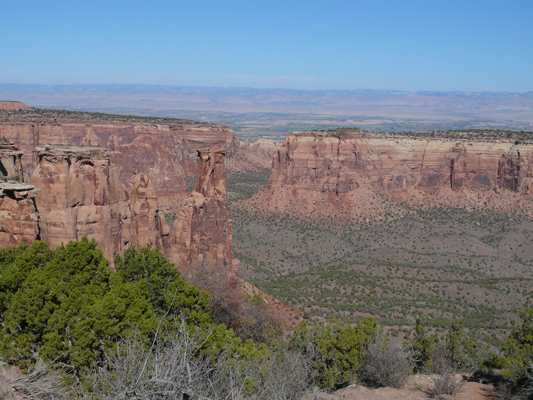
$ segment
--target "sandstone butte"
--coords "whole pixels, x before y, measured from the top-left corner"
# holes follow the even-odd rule
[[[267,187],[247,202],[247,207],[274,212],[297,212],[308,215],[328,215],[343,214],[354,217],[389,211],[376,198],[376,193],[386,194],[390,198],[415,206],[448,205],[481,205],[507,210],[526,209],[531,212],[531,196],[533,189],[533,144],[521,144],[513,142],[488,142],[453,140],[368,137],[360,131],[323,134],[307,132],[288,135],[282,147],[276,151]]]

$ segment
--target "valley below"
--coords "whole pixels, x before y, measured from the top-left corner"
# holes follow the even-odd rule
[[[363,316],[374,316],[396,336],[404,337],[415,314],[422,313],[429,316],[432,327],[439,330],[455,320],[463,320],[466,327],[476,330],[487,342],[497,344],[515,324],[514,310],[533,301],[533,250],[530,245],[533,238],[533,220],[512,215],[497,215],[451,208],[436,208],[428,210],[409,210],[406,216],[390,220],[359,222],[330,218],[314,220],[291,216],[266,216],[248,211],[237,204],[229,206],[234,229],[234,256],[240,260],[240,271],[244,278],[279,300],[301,310],[306,317],[336,318],[351,324]]]

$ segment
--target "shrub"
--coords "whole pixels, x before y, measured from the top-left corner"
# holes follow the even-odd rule
[[[455,379],[453,373],[454,371],[451,365],[452,361],[452,357],[447,348],[443,346],[439,346],[435,350],[430,364],[431,370],[435,375],[433,377],[434,387],[431,393],[436,397],[442,395],[455,395],[463,385],[464,381]]]
[[[311,377],[314,383],[320,387],[330,391],[342,385],[348,384],[355,376],[356,372],[361,368],[366,346],[369,341],[374,339],[377,333],[377,327],[376,320],[372,318],[366,318],[352,326],[337,321],[333,321],[321,324],[314,324],[309,327],[305,321],[297,326],[288,347],[311,359]]]
[[[28,399],[53,400],[67,399],[67,391],[63,381],[63,377],[55,371],[52,371],[52,366],[48,364],[44,364],[33,370],[27,372],[29,373],[22,376],[0,366],[0,399],[5,400],[24,400]]]
[[[216,268],[204,265],[194,266],[194,271],[186,275],[189,282],[207,292],[210,296],[209,305],[211,309],[214,322],[219,324],[223,323],[244,341],[251,339],[255,342],[262,343],[268,342],[282,334],[283,328],[282,322],[259,294],[251,296],[243,291],[242,281],[234,275],[229,275],[224,272],[217,271]]]
[[[415,317],[413,324],[413,333],[412,337],[405,345],[414,363],[414,369],[417,373],[426,369],[431,358],[435,347],[438,342],[436,337],[427,335],[424,324],[427,323],[427,318],[419,315]]]
[[[158,319],[166,315],[171,317],[180,313],[190,322],[206,325],[211,322],[211,310],[209,306],[209,297],[207,293],[188,283],[183,279],[178,269],[161,254],[157,248],[153,248],[149,245],[138,250],[134,247],[128,248],[122,258],[119,254],[115,258],[115,264],[118,273],[124,281],[134,284],[140,283],[147,286],[149,300]]]
[[[524,308],[517,312],[521,319],[521,324],[515,329],[511,333],[502,348],[507,358],[507,362],[508,366],[503,370],[503,376],[506,380],[502,390],[517,399],[530,400],[533,396],[533,308]]]
[[[310,387],[308,364],[301,355],[281,348],[274,352],[260,352],[252,356],[238,356],[230,348],[226,348],[215,357],[200,354],[203,340],[212,333],[208,330],[189,330],[184,321],[178,321],[173,333],[168,335],[157,335],[149,348],[145,347],[142,337],[134,336],[121,341],[114,352],[106,354],[106,369],[94,369],[86,377],[87,385],[76,387],[78,399],[100,399],[135,398],[168,400],[173,399],[243,399],[247,398],[262,399],[282,399],[293,400],[300,399]]]
[[[139,269],[139,277],[108,271],[108,263],[94,241],[84,238],[78,242],[71,242],[51,252],[46,243],[39,241],[28,247],[23,245],[16,248],[0,250],[0,354],[10,362],[26,369],[40,358],[47,362],[54,360],[78,374],[83,369],[96,366],[102,361],[104,352],[111,347],[121,337],[127,337],[134,329],[140,331],[146,341],[158,329],[162,306],[175,313],[181,313],[194,322],[210,321],[208,298],[167,268],[158,252],[149,248],[127,251],[129,261],[124,262],[125,271]],[[144,268],[135,263],[142,258]],[[228,336],[223,332],[218,333],[222,336]]]
[[[374,387],[391,387],[398,388],[402,387],[412,369],[412,362],[410,358],[401,348],[397,343],[387,342],[380,333],[369,345],[363,359],[363,364],[359,374],[359,380],[366,385]]]
[[[449,360],[450,366],[459,371],[473,371],[480,367],[481,362],[489,356],[489,352],[487,348],[483,346],[469,334],[464,330],[462,321],[456,321],[451,324],[449,331],[446,333],[445,346],[449,355]]]

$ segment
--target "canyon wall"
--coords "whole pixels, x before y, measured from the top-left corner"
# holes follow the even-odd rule
[[[169,202],[186,197],[188,193],[187,187],[183,176],[179,173],[181,165],[176,163],[171,153],[159,139],[154,135],[147,133],[140,133],[131,144],[124,144],[122,138],[116,135],[111,136],[107,143],[111,160],[115,166],[119,175],[121,181],[127,190],[131,190],[134,182],[138,174],[145,174],[149,175],[160,202]]]
[[[0,183],[0,248],[43,239],[53,249],[72,240],[79,240],[84,236],[94,239],[112,266],[115,254],[121,254],[130,246],[142,247],[148,244],[158,248],[180,267],[191,267],[202,264],[207,264],[225,272],[233,272],[232,227],[227,208],[227,184],[224,160],[227,150],[217,149],[201,149],[197,151],[197,183],[194,191],[182,199],[176,221],[170,230],[161,211],[155,188],[149,175],[138,171],[129,191],[125,189],[106,149],[99,148],[54,146],[36,148],[38,164],[30,179],[30,185],[12,181]]]
[[[36,210],[34,199],[38,192],[35,186],[16,182],[0,182],[0,248],[15,246],[25,243],[30,244],[39,238],[39,216]]]
[[[367,207],[368,196],[377,191],[384,192],[397,199],[408,202],[412,199],[438,192],[447,198],[469,191],[482,191],[494,198],[501,192],[509,192],[528,200],[533,190],[533,145],[507,142],[483,142],[446,140],[366,137],[363,132],[320,134],[306,133],[289,135],[274,157],[268,186],[249,203],[276,212],[304,206],[305,212],[344,208],[347,213],[360,206]]]
[[[121,253],[131,245],[143,245],[148,243],[163,248],[163,235],[168,235],[168,229],[158,214],[157,200],[148,175],[139,175],[134,183],[132,192],[133,200],[130,204],[129,194],[123,187],[106,150],[100,148],[60,147],[41,147],[36,149],[39,163],[29,182],[41,190],[39,195],[35,197],[35,204],[39,214],[40,237],[54,248],[73,240],[79,240],[84,236],[96,240],[97,244],[111,264],[115,255]]]
[[[184,203],[173,225],[170,240],[171,256],[173,261],[181,268],[203,264],[214,266],[221,270],[233,271],[232,236],[232,223],[228,216],[227,203],[227,182],[224,161],[227,150],[216,149],[201,149],[197,150],[198,158],[198,163],[196,187],[189,197]]]
[[[228,157],[235,157],[239,148],[239,140],[228,126],[210,124],[170,125],[158,124],[61,120],[43,123],[29,123],[21,122],[0,124],[0,136],[7,139],[25,153],[22,159],[25,172],[24,181],[28,180],[33,170],[37,167],[38,159],[35,148],[39,146],[51,147],[56,146],[107,146],[122,181],[129,190],[137,173],[148,173],[160,198],[174,197],[184,197],[186,186],[182,176],[194,177],[196,170],[196,149],[201,148],[228,148]]]
[[[260,139],[254,142],[245,141],[240,143],[239,156],[242,158],[253,164],[261,167],[267,169],[271,168],[273,159],[278,150],[282,147],[284,142],[282,140],[264,139]]]
[[[25,172],[23,178],[24,182],[28,180],[32,172],[37,167],[37,160],[36,147],[45,145],[48,146],[69,145],[68,140],[62,127],[58,124],[25,123],[27,124],[0,124],[0,137],[5,138],[24,152],[22,159],[23,168]]]
[[[169,238],[170,230],[160,209],[159,201],[153,184],[149,175],[140,173],[136,177],[129,195],[129,201],[132,214],[133,228],[133,235],[132,242],[137,248],[148,245],[159,248],[165,254],[169,248]]]

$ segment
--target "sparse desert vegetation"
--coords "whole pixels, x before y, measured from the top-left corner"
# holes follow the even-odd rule
[[[402,217],[377,221],[352,221],[335,217],[315,219],[289,215],[251,212],[238,204],[231,204],[230,211],[233,222],[235,255],[240,261],[241,274],[261,289],[283,302],[300,309],[305,315],[329,319],[336,318],[352,324],[362,317],[371,315],[380,319],[380,323],[390,328],[390,335],[404,337],[414,314],[418,311],[430,316],[429,325],[438,332],[454,320],[462,320],[467,328],[474,329],[489,343],[497,346],[517,321],[513,310],[533,301],[532,282],[533,253],[529,245],[533,238],[533,221],[529,218],[449,207],[407,210]],[[264,185],[264,180],[256,179],[258,188]],[[232,187],[232,174],[227,180]]]

